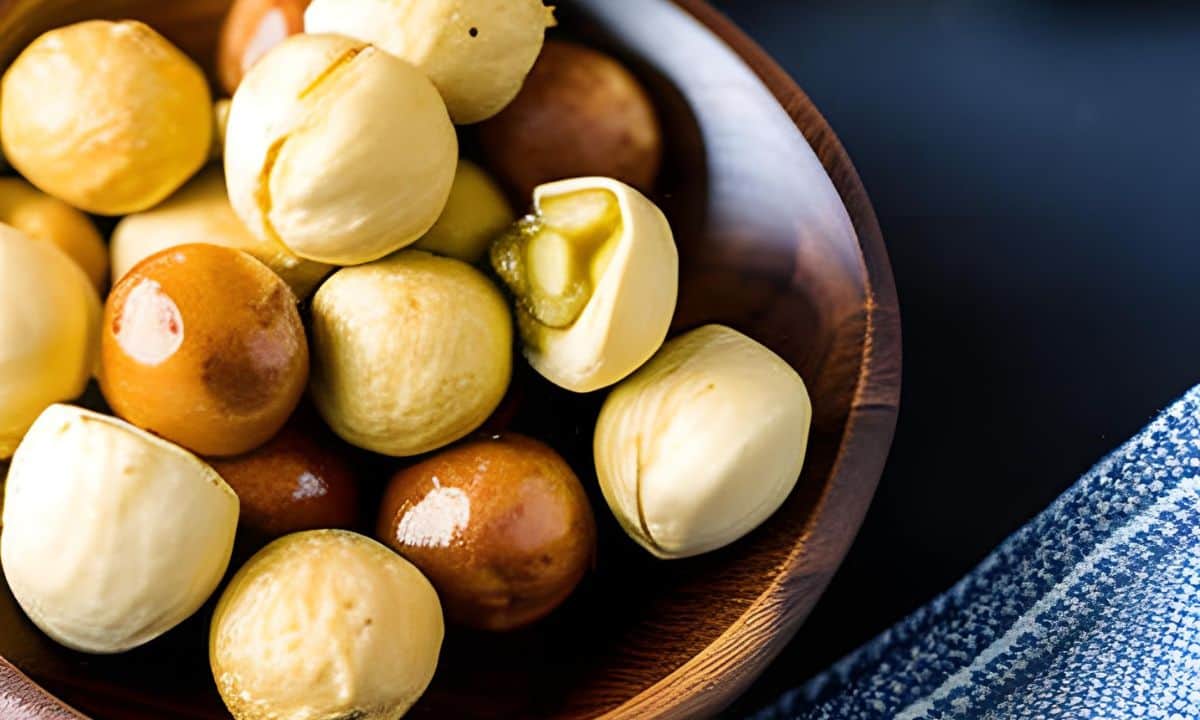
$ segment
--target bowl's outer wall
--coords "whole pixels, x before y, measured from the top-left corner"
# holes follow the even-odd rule
[[[776,350],[802,373],[814,398],[815,420],[808,461],[793,496],[765,526],[731,548],[691,562],[655,563],[627,543],[598,504],[605,562],[565,610],[531,633],[506,638],[450,637],[445,666],[413,717],[691,718],[712,715],[733,700],[780,650],[811,609],[848,549],[872,496],[890,445],[899,400],[900,330],[895,289],[878,224],[857,174],[832,131],[799,88],[755,45],[701,0],[588,0],[559,4],[565,30],[608,48],[626,60],[652,89],[666,130],[667,164],[656,198],[673,222],[681,252],[681,298],[675,331],[714,321],[739,328]],[[204,667],[204,612],[163,641],[123,658],[86,658],[61,650],[33,630],[0,586],[0,654],[64,698],[100,718],[213,718],[223,716]],[[0,0],[0,62],[5,63],[41,30],[88,17],[135,17],[149,21],[200,60],[211,59],[215,26],[229,0]],[[598,407],[597,398],[558,398],[538,407],[556,426],[561,415],[579,420],[574,428],[539,427],[592,486],[587,427]],[[0,662],[0,717],[72,717],[39,701],[27,679]],[[535,377],[526,379],[526,394],[549,392]]]

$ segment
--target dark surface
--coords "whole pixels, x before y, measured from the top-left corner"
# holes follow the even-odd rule
[[[847,148],[876,206],[890,253],[901,300],[905,348],[902,409],[893,453],[863,530],[833,583],[788,650],[731,714],[757,707],[822,669],[947,587],[1167,403],[1200,379],[1200,242],[1193,222],[1200,189],[1200,108],[1200,6],[1185,3],[1049,2],[727,0],[718,4],[790,72],[823,112]]]

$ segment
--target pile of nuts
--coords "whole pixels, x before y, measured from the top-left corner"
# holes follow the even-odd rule
[[[803,381],[784,360],[740,332],[712,324],[667,340],[678,294],[679,261],[669,221],[650,198],[664,149],[651,98],[626,68],[595,49],[543,39],[555,18],[541,0],[238,0],[223,27],[217,64],[220,85],[233,99],[215,101],[201,68],[153,29],[135,21],[88,21],[45,32],[11,63],[0,84],[0,146],[21,178],[0,179],[0,463],[7,462],[0,558],[7,584],[30,619],[54,641],[87,653],[119,653],[150,642],[196,612],[225,580],[238,537],[260,549],[226,584],[211,622],[210,661],[219,692],[235,718],[397,718],[419,699],[434,675],[447,620],[454,626],[504,632],[534,623],[564,603],[597,560],[595,518],[577,473],[551,446],[489,424],[507,394],[518,361],[567,393],[609,392],[594,433],[594,468],[603,497],[628,536],[659,558],[685,558],[728,545],[761,524],[789,496],[804,460],[812,407]],[[345,445],[400,460],[379,507],[365,508],[360,476]],[[73,406],[94,376],[112,414]],[[458,155],[461,132],[478,137],[484,168]],[[107,245],[87,214],[121,216]],[[516,219],[508,198],[532,205]]]

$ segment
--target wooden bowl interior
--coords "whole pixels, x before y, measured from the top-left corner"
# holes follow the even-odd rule
[[[895,394],[879,395],[888,412],[855,475],[839,476],[848,444],[847,428],[865,383],[866,341],[875,296],[857,232],[878,233],[864,195],[847,211],[842,195],[862,194],[848,162],[815,111],[811,131],[826,162],[839,168],[836,187],[796,122],[807,105],[785,109],[742,57],[680,6],[663,0],[590,0],[559,3],[562,26],[553,34],[580,38],[618,54],[643,79],[656,100],[668,142],[665,169],[655,196],[672,221],[681,251],[682,287],[675,331],[710,322],[724,322],[762,341],[791,362],[807,381],[816,411],[807,464],[792,497],[770,521],[746,539],[710,555],[685,561],[657,562],[624,537],[595,489],[590,432],[604,394],[576,396],[555,389],[526,369],[517,372],[520,403],[514,428],[547,441],[566,456],[592,493],[601,536],[599,567],[564,608],[528,631],[500,636],[450,631],[436,680],[411,717],[577,718],[599,715],[689,717],[718,709],[744,687],[780,647],[810,608],[845,552],[870,498],[890,440]],[[205,635],[211,606],[163,639],[121,657],[90,657],[62,649],[36,632],[0,586],[0,654],[67,702],[99,718],[225,718],[208,670]],[[12,0],[0,3],[0,64],[6,65],[29,40],[51,27],[90,17],[143,18],[210,67],[216,28],[228,0]],[[364,457],[364,478],[377,488],[397,463]],[[698,2],[682,2],[694,12],[712,14]],[[464,131],[464,148],[472,147],[470,129]]]

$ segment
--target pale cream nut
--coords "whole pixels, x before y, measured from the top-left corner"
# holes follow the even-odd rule
[[[229,202],[221,169],[213,167],[205,170],[164,203],[150,210],[124,217],[113,231],[110,248],[114,285],[141,260],[168,248],[194,243],[218,245],[242,250],[252,255],[282,278],[300,299],[306,298],[333,268],[329,265],[299,258],[282,245],[270,239],[261,239],[249,231],[236,216]]]
[[[438,449],[476,430],[498,406],[508,388],[512,366],[512,319],[501,292],[480,272],[464,262],[407,249],[381,261],[338,271],[321,286],[313,300],[311,394],[321,415],[336,433],[351,444],[389,456],[411,456]]]
[[[108,282],[109,269],[108,252],[101,236],[89,218],[83,213],[59,199],[44,193],[20,178],[0,178],[0,223],[12,226],[34,239],[50,242],[62,250],[83,269],[97,291],[101,293]]]
[[[729,328],[711,324],[669,341],[651,361],[612,392],[604,405],[595,430],[594,455],[600,485],[609,506],[627,533],[647,550],[660,558],[682,558],[714,550],[743,537],[774,513],[794,488],[805,458],[812,410],[805,384],[791,366],[763,345]]]
[[[140,22],[91,20],[47,31],[26,48],[5,72],[0,89],[0,137],[5,155],[14,168],[42,190],[84,210],[108,216],[140,211],[157,204],[179,187],[207,161],[212,135],[211,98],[206,78],[198,66],[157,32]]]
[[[145,644],[179,624],[199,609],[216,588],[229,564],[240,507],[235,493],[210,467],[183,449],[120,420],[72,406],[53,405],[38,418],[15,455],[6,484],[0,557],[7,582],[22,609],[41,630],[63,646],[89,653],[118,653]]]
[[[101,305],[95,290],[82,270],[63,251],[50,243],[34,239],[6,225],[0,225],[0,460],[10,457],[26,431],[44,409],[54,403],[75,398],[83,392],[96,365],[101,317]]]
[[[515,219],[511,208],[502,191],[493,179],[477,165],[464,158],[460,158],[454,181],[447,204],[435,225],[412,247],[475,264],[483,259],[491,241],[508,227]]]
[[[305,14],[305,31],[337,33],[369,42],[413,64],[426,73],[440,91],[456,124],[470,124],[490,118],[508,105],[517,94],[541,50],[546,29],[555,25],[553,10],[538,0],[313,0]]]
[[[632,373],[653,355],[665,341],[676,306],[678,290],[678,255],[670,225],[660,209],[634,188],[610,178],[579,178],[542,185],[535,190],[535,208],[548,198],[597,189],[611,191],[619,203],[622,231],[612,242],[610,258],[580,316],[566,329],[542,325],[523,308],[516,309],[525,355],[535,370],[558,386],[583,394],[613,385]]]
[[[358,720],[393,720],[402,716],[426,689],[435,672],[444,632],[442,610],[435,590],[415,566],[374,540],[347,531],[323,530],[293,534],[276,541],[253,557],[233,578],[216,608],[210,638],[210,662],[219,692],[236,720],[327,720],[331,718],[354,718]]]
[[[344,36],[295,34],[267,54],[244,78],[232,101],[225,140],[225,168],[229,197],[238,216],[258,237],[279,242],[301,258],[337,265],[353,265],[372,261],[417,241],[436,221],[446,203],[454,177],[458,153],[457,134],[434,86],[413,66],[371,46]]]

